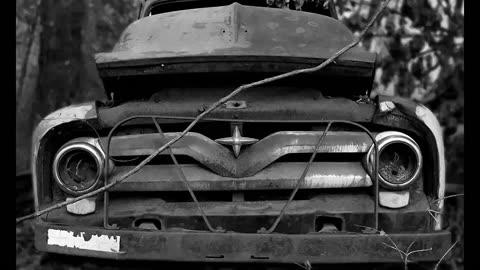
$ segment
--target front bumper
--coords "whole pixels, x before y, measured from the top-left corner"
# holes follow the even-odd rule
[[[218,233],[191,231],[178,231],[168,232],[125,229],[113,230],[96,227],[67,226],[50,224],[38,219],[35,225],[35,244],[38,250],[57,253],[122,260],[160,260],[164,261],[217,262],[240,262],[299,263],[307,261],[311,263],[348,263],[401,262],[399,252],[387,246],[392,244],[387,236],[378,234],[344,233],[277,234],[229,233]],[[431,249],[430,251],[420,252],[412,254],[409,259],[413,261],[432,261],[439,260],[447,251],[451,243],[451,237],[449,231],[442,231],[431,233],[390,234],[389,236],[401,250],[405,251],[410,244],[415,241],[410,250]]]

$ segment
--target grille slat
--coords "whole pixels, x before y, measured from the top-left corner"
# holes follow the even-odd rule
[[[195,191],[216,191],[269,190],[293,189],[301,175],[305,167],[304,163],[274,163],[253,176],[240,178],[226,177],[222,176],[196,165],[181,165],[181,168],[187,180]],[[362,187],[367,187],[373,184],[360,162],[321,162],[312,164],[303,184],[300,188],[307,189],[343,188]],[[186,190],[185,185],[178,176],[174,165],[147,165],[138,172],[115,186],[111,191],[142,191],[146,192],[161,191],[179,191]],[[128,166],[121,168],[116,168],[116,173],[121,174],[125,171],[132,168]]]

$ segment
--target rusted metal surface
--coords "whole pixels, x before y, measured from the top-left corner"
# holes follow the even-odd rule
[[[260,233],[266,233],[268,234],[274,232],[282,218],[285,216],[285,212],[287,208],[294,198],[303,183],[308,172],[317,154],[318,150],[329,131],[333,122],[328,122],[328,123],[322,135],[317,142],[312,154],[311,154],[308,162],[300,177],[296,181],[295,187],[291,193],[288,199],[273,223],[267,230],[264,226],[256,232]],[[375,214],[375,228],[378,228],[378,209],[377,207],[378,203],[376,203],[374,208]],[[367,130],[368,135],[371,136],[372,141],[375,146],[375,149],[377,149],[377,145],[375,143],[373,135]],[[377,201],[377,197],[378,199],[377,193],[374,194]],[[377,180],[377,177],[374,177],[375,181]],[[378,170],[378,166],[376,166],[376,170]]]
[[[402,212],[391,212],[387,215],[394,216],[387,219],[381,220],[382,219],[382,215],[380,215],[380,224],[387,222],[386,223],[386,224],[390,224],[390,226],[399,226],[400,228],[404,228],[408,224],[404,224],[401,222],[407,221],[411,221],[412,219],[401,215],[405,214],[402,210]],[[421,224],[425,226],[428,226],[430,220],[428,214],[425,210],[430,206],[426,205],[423,209],[423,215],[420,215],[418,219],[414,219],[419,222],[416,224]],[[371,222],[372,222],[373,217],[371,213],[370,214],[360,213],[358,217],[357,215],[357,220],[367,219]],[[218,203],[214,203],[214,205],[218,205]],[[288,219],[284,221],[292,221]],[[78,224],[86,224],[82,222]],[[372,224],[368,222],[368,226]],[[149,205],[155,205],[155,203],[151,204]],[[341,196],[345,196],[343,193]],[[335,209],[338,206],[334,206]],[[301,225],[304,222],[300,222]],[[179,203],[175,204],[177,206],[178,204]],[[367,211],[371,211],[371,210],[367,210]],[[52,218],[53,216],[49,217]],[[366,223],[361,223],[364,224]]]
[[[191,132],[174,144],[173,149],[174,154],[188,155],[221,176],[234,177],[245,177],[254,175],[279,158],[287,154],[302,153],[310,153],[314,151],[316,141],[321,136],[323,132],[309,131],[295,132],[277,132],[263,139],[246,149],[237,157],[227,148],[200,134]],[[117,156],[149,155],[156,149],[177,136],[180,133],[165,133],[165,138],[161,138],[158,134],[147,134],[112,137],[110,156]],[[318,150],[319,153],[366,153],[372,144],[367,134],[359,132],[331,132],[326,136],[325,141]],[[105,147],[106,143],[103,138],[102,143]]]
[[[449,233],[443,232],[433,233],[427,196],[419,189],[409,191],[409,204],[400,211],[379,207],[378,182],[372,182],[359,162],[329,163],[312,163],[312,170],[304,169],[305,181],[300,176],[303,164],[283,163],[272,164],[280,157],[294,153],[316,153],[314,146],[322,131],[310,131],[277,132],[244,149],[237,158],[226,148],[197,133],[190,133],[171,148],[170,154],[184,183],[180,182],[168,165],[146,166],[138,173],[116,187],[116,191],[184,191],[185,182],[197,206],[187,202],[166,203],[163,197],[132,199],[132,193],[118,193],[109,202],[108,191],[104,195],[104,204],[92,214],[82,217],[68,215],[64,209],[55,210],[37,223],[36,242],[40,249],[54,252],[121,259],[142,259],[200,261],[212,260],[242,262],[259,260],[271,262],[348,262],[399,261],[398,253],[383,244],[388,240],[382,235],[354,234],[356,224],[384,229],[400,246],[407,246],[414,241],[422,248],[432,248],[431,253],[419,253],[417,260],[438,260],[450,245]],[[290,11],[244,6],[235,3],[229,6],[173,12],[144,18],[129,26],[112,52],[97,55],[97,64],[104,79],[110,91],[126,80],[110,85],[113,76],[138,77],[148,75],[220,71],[279,72],[303,62],[312,63],[322,61],[353,40],[352,32],[336,20],[318,15]],[[440,183],[434,178],[437,198],[443,196],[442,145],[439,145],[438,124],[432,120],[432,115],[422,107],[408,108],[411,120],[396,113],[401,104],[391,101],[379,102],[379,107],[343,98],[322,97],[319,85],[311,91],[297,92],[292,86],[286,91],[273,88],[266,93],[257,90],[237,97],[248,105],[240,109],[227,106],[215,110],[207,121],[311,121],[330,124],[336,120],[359,127],[368,133],[362,136],[349,132],[329,133],[319,151],[323,153],[365,153],[372,144],[368,138],[373,133],[357,123],[386,124],[377,118],[381,114],[400,119],[387,127],[413,128],[413,134],[420,123],[427,126],[437,145],[435,168],[439,167]],[[198,91],[179,85],[175,88],[163,85],[157,89],[146,89],[120,99],[113,108],[103,108],[98,112],[100,128],[110,129],[109,139],[120,120],[137,115],[153,115],[154,120],[161,115],[179,118],[196,116],[231,86],[203,91]],[[359,48],[353,48],[326,71],[363,79],[363,84],[349,83],[359,88],[347,93],[360,93],[373,73],[375,56]],[[156,134],[115,137],[109,155],[147,155],[179,134],[172,132],[161,138]],[[271,193],[294,187],[306,189],[368,187],[340,193],[329,190],[310,200],[293,200],[297,189],[292,192],[288,201],[243,201],[249,189],[263,189]],[[40,128],[37,147],[33,154],[38,155],[42,138],[48,131],[65,123],[96,118],[96,107],[68,108],[65,122],[61,113],[53,113],[52,124]],[[189,184],[197,191],[242,191],[242,196],[232,196],[232,202],[197,202]],[[339,221],[338,234],[310,234],[321,230],[316,221],[325,216]],[[213,224],[234,231],[226,234],[177,231],[182,230],[207,230],[199,217],[205,217],[204,210]],[[160,231],[154,232],[135,229],[135,222],[146,217],[158,220]],[[269,225],[275,219],[279,226],[273,235],[244,234]],[[178,165],[174,154],[188,155],[209,169],[204,169],[197,165]],[[34,170],[50,164],[32,164]],[[133,102],[116,105],[132,99],[149,101]],[[116,230],[105,217],[121,227]],[[38,209],[38,196],[44,193],[35,188]],[[134,84],[132,79],[119,93]],[[46,218],[51,224],[41,223]],[[378,171],[378,155],[375,160]],[[436,230],[442,225],[436,222]],[[39,158],[37,162],[48,163]]]
[[[117,67],[116,63],[98,65],[100,78],[101,77],[108,97],[114,92],[116,97],[126,100],[135,99],[147,92],[149,88],[138,88],[138,85],[144,85],[145,81],[149,81],[149,85],[162,90],[169,87],[182,87],[188,89],[223,85],[227,80],[230,84],[226,87],[235,86],[298,69],[312,68],[322,63],[324,59],[306,58],[247,56],[242,57],[228,56],[200,56],[198,57],[149,59],[139,61],[136,66],[123,66]],[[369,94],[374,73],[373,65],[358,62],[336,61],[335,64],[327,65],[322,71],[296,76],[281,81],[287,85],[302,85],[319,89],[326,95],[333,96],[353,96]],[[240,71],[243,76],[237,76]]]
[[[284,56],[326,59],[345,46],[353,40],[353,35],[347,27],[337,20],[322,15],[288,10],[246,6],[235,3],[227,6],[200,9],[184,10],[146,17],[134,22],[125,30],[111,53],[101,53],[96,55],[97,64],[101,64],[114,62],[134,65],[136,60],[159,58],[202,56],[208,55],[217,56]],[[341,56],[339,60],[374,63],[375,55],[359,48],[354,48]]]
[[[257,231],[259,232],[269,234],[273,232],[284,215],[286,209],[293,199],[300,187],[316,155],[321,144],[329,131],[332,124],[341,124],[355,127],[356,128],[367,134],[373,144],[375,156],[374,168],[372,173],[374,181],[374,229],[379,230],[379,216],[378,212],[379,208],[378,196],[379,190],[378,176],[379,163],[378,146],[374,136],[370,131],[362,125],[351,121],[333,120],[320,121],[320,122],[327,125],[320,138],[317,142],[312,154],[307,165],[303,171],[301,176],[296,182],[296,187],[291,193],[288,199],[282,208],[271,227],[267,230],[263,227]],[[126,118],[116,124],[110,131],[107,138],[106,149],[106,159],[110,160],[110,146],[113,135],[118,128],[129,121],[140,118],[150,118],[154,122],[156,127],[162,138],[165,137],[156,119],[161,117],[154,115],[138,115]],[[213,230],[205,215],[194,194],[181,169],[178,164],[173,152],[169,147],[169,153],[176,166],[176,168],[179,172],[182,180],[186,186],[192,198],[195,202],[204,220],[210,231],[215,232],[224,232],[223,228],[218,226],[216,230]],[[110,226],[108,213],[109,205],[109,191],[105,189],[104,196],[104,228],[109,229],[114,229],[114,226]],[[105,175],[105,186],[108,182],[108,178]],[[106,164],[106,170],[109,171],[108,161]],[[143,161],[141,166],[145,165],[147,161]],[[188,129],[181,134],[186,135]],[[178,141],[182,136],[177,136]],[[141,169],[137,164],[136,168]],[[150,158],[154,156],[149,156]]]
[[[437,183],[436,196],[438,198],[443,198],[445,194],[446,179],[445,150],[443,142],[443,131],[441,126],[439,122],[434,113],[424,106],[420,104],[416,106],[415,111],[416,116],[427,126],[433,135],[435,139],[435,144],[437,147],[438,164],[437,164],[439,180],[435,182]],[[437,219],[439,220],[436,225],[436,230],[442,230],[441,218],[441,214],[436,214]],[[437,206],[439,209],[443,209],[444,200],[439,200]]]
[[[435,116],[429,109],[410,100],[399,97],[379,96],[379,103],[386,102],[392,102],[395,108],[387,113],[377,112],[372,122],[393,127],[403,126],[407,122],[412,123],[412,129],[422,134],[424,144],[430,154],[425,156],[425,167],[430,169],[424,170],[425,178],[425,191],[433,197],[437,199],[442,198],[445,194],[446,177],[445,172],[445,155],[441,128]],[[437,218],[436,225],[437,230],[442,230],[441,218]],[[443,209],[443,200],[439,200],[438,210]]]
[[[282,219],[276,232],[294,234],[315,232],[316,216],[327,216],[341,218],[343,224],[340,230],[346,232],[359,232],[364,229],[355,225],[374,226],[374,199],[364,191],[357,189],[355,193],[339,192],[335,193],[327,192],[321,193],[311,199],[293,200],[286,210],[284,218]],[[166,201],[168,194],[162,193],[155,194],[155,198],[147,196],[140,198],[126,194],[117,195],[112,197],[109,207],[109,220],[122,228],[131,228],[135,219],[148,217],[157,218],[163,222],[163,230],[183,229],[190,230],[208,230],[201,219],[201,215],[195,203],[179,201]],[[200,205],[215,226],[221,226],[229,231],[256,233],[258,229],[271,224],[285,204],[283,200],[273,199],[236,202],[224,200],[220,201],[200,201]],[[400,211],[381,207],[379,211],[379,226],[388,233],[403,232],[428,232],[433,230],[428,212],[428,201],[424,194],[418,193],[412,193],[409,205]],[[104,209],[100,202],[95,213],[85,216],[70,215],[63,209],[54,210],[42,219],[48,222],[76,226],[102,226]],[[270,190],[269,195],[275,194],[276,190]],[[255,195],[244,192],[248,196]],[[198,192],[198,196],[205,196]]]
[[[97,112],[95,102],[91,102],[69,106],[58,110],[46,116],[37,126],[32,136],[32,150],[31,167],[35,210],[39,211],[39,196],[43,193],[41,189],[40,180],[39,176],[43,174],[39,170],[46,164],[44,164],[43,152],[41,148],[44,141],[44,137],[48,132],[57,127],[66,123],[69,123],[77,121],[84,121],[98,118],[97,117]]]
[[[203,168],[197,165],[180,165],[182,170],[193,189],[197,191],[244,190],[281,189],[293,189],[295,184],[295,180],[299,178],[305,166],[303,163],[275,163],[254,175],[249,177],[236,178],[230,177],[224,177]],[[321,188],[346,188],[367,187],[372,185],[372,181],[365,171],[360,162],[343,163],[327,162],[313,163],[301,187],[302,189]],[[175,191],[185,190],[183,183],[178,179],[176,171],[173,165],[147,165],[134,175],[112,188],[112,191]],[[120,174],[132,168],[131,166],[124,166],[120,167],[116,167],[114,174]]]
[[[265,262],[289,263],[309,261],[311,263],[377,262],[401,262],[398,252],[384,245],[390,241],[383,235],[347,234],[338,233],[332,234],[286,235],[282,234],[266,235],[233,233],[229,234],[219,233],[160,232],[131,230],[110,230],[88,227],[69,227],[58,225],[48,225],[39,221],[35,235],[36,246],[41,250],[66,254],[118,259],[144,259],[153,260],[186,261]],[[434,233],[426,233],[394,234],[389,235],[401,249],[405,249],[414,241],[413,249],[432,248],[432,251],[413,254],[408,258],[417,261],[432,261],[437,260],[446,252],[450,245],[450,233],[446,231]],[[85,242],[102,237],[108,239],[119,239],[119,251],[113,250],[102,252],[85,249],[65,247],[48,244],[48,229],[58,230],[82,236]]]
[[[211,232],[224,232],[224,231],[221,227],[217,227],[217,229],[213,228],[212,226],[200,205],[195,193],[194,193],[190,184],[186,178],[170,146],[167,150],[171,158],[174,163],[177,173],[181,180],[188,190],[189,193],[191,197],[197,206],[197,208],[201,214],[205,224]],[[153,121],[161,138],[164,138],[164,134],[157,120],[153,117],[152,116],[152,121]]]
[[[309,121],[333,119],[338,120],[348,120],[356,122],[371,122],[376,108],[370,104],[359,104],[345,98],[315,99],[313,93],[309,96],[295,97],[295,89],[291,89],[289,93],[274,90],[261,93],[253,91],[244,99],[249,103],[248,107],[241,110],[233,110],[220,107],[210,113],[206,119],[212,118],[232,120],[240,122],[244,120],[269,121],[279,120],[284,121]],[[100,124],[106,127],[112,127],[121,120],[134,115],[157,115],[182,117],[196,117],[203,107],[215,101],[215,97],[208,91],[190,91],[190,93],[184,91],[180,92],[167,91],[158,102],[148,101],[140,102],[132,101],[110,108],[102,108],[98,110]],[[268,93],[272,94],[271,98],[266,97]],[[216,97],[223,95],[218,91]]]

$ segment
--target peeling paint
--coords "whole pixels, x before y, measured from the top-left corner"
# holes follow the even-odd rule
[[[120,253],[120,236],[99,235],[82,232],[75,232],[63,230],[48,229],[47,244],[56,246],[88,250],[97,251],[116,253]]]
[[[303,27],[299,27],[297,28],[296,29],[296,33],[299,34],[305,33],[306,31]]]
[[[422,119],[422,118],[426,117],[427,113],[426,110],[427,109],[422,106],[417,106],[416,108],[416,112],[415,112],[417,116],[418,117]]]
[[[285,17],[285,19],[286,19],[290,21],[298,21],[299,19],[297,16],[293,15]]]
[[[86,104],[74,105],[63,108],[51,113],[42,120],[37,127],[34,137],[43,137],[51,128],[51,127],[76,120],[81,120],[86,119],[87,114],[94,110],[94,107],[92,103]]]
[[[384,101],[379,104],[380,110],[381,112],[385,112],[392,111],[394,108],[395,110],[395,104],[393,102],[389,101]]]
[[[110,253],[100,252],[87,254],[79,249],[70,249],[69,254],[124,260],[140,260],[200,262],[205,262],[205,256],[216,254],[226,255],[221,259],[206,259],[215,260],[232,261],[233,257],[237,263],[251,263],[260,261],[252,256],[268,256],[268,263],[279,263],[283,264],[308,260],[312,264],[339,263],[347,261],[356,263],[391,262],[398,261],[398,252],[385,246],[385,236],[377,234],[341,233],[333,235],[319,234],[291,234],[275,233],[269,234],[247,233],[215,233],[199,231],[195,232],[190,232],[186,230],[173,230],[169,232],[145,232],[138,230],[127,230],[122,233],[123,240],[122,247],[129,251],[120,256],[114,256]],[[446,252],[451,245],[451,234],[446,230],[441,232],[431,233],[420,233],[416,232],[406,233],[388,233],[399,247],[406,247],[414,241],[420,247],[433,247],[432,251],[419,253],[417,259],[423,261],[438,261]],[[40,237],[36,237],[36,246],[43,251],[52,251],[51,246],[47,246],[46,241],[42,241]],[[90,228],[91,233],[107,233],[108,231],[102,228]],[[48,225],[42,224],[38,227],[41,234]]]
[[[273,30],[279,27],[279,24],[274,22],[271,22],[267,23],[267,26],[271,29]]]

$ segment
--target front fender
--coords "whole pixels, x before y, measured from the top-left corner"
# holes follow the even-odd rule
[[[39,123],[34,131],[32,138],[32,152],[31,161],[32,183],[34,195],[34,201],[35,211],[39,211],[39,201],[38,170],[39,154],[44,137],[58,126],[67,123],[78,121],[83,121],[97,118],[97,107],[95,102],[89,102],[87,103],[78,104],[62,108],[49,114]]]
[[[375,118],[379,121],[389,121],[387,120],[380,120],[382,115],[394,114],[399,112],[406,117],[414,120],[422,125],[422,129],[427,133],[427,141],[433,146],[435,158],[434,171],[434,178],[436,182],[435,187],[435,194],[436,203],[435,207],[441,211],[443,208],[443,199],[445,194],[446,180],[446,175],[445,152],[443,136],[443,130],[437,118],[433,112],[423,105],[404,98],[398,97],[378,96],[378,110]],[[435,229],[439,230],[442,228],[440,214],[436,214],[435,221]]]

